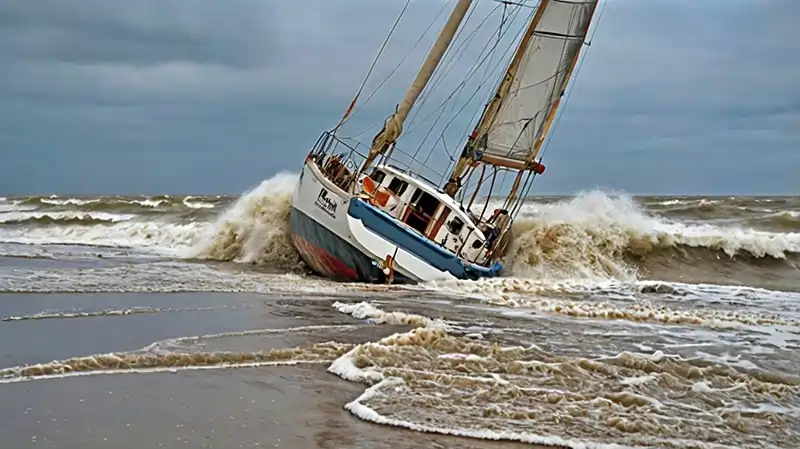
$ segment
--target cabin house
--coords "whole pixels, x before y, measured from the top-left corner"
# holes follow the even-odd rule
[[[487,239],[497,228],[496,224],[480,219],[461,207],[453,198],[433,188],[435,184],[418,180],[398,168],[388,165],[378,165],[370,175],[362,175],[360,184],[363,189],[361,193],[369,198],[370,203],[400,221],[415,232],[459,256],[472,262],[482,261],[488,254]]]

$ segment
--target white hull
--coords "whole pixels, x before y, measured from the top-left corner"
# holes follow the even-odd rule
[[[352,239],[348,228],[347,213],[347,208],[349,200],[349,195],[327,179],[322,174],[313,162],[307,160],[303,166],[301,176],[292,198],[292,206],[341,238],[348,241]],[[322,188],[329,192],[326,196],[332,203],[318,201]],[[335,204],[335,208],[331,208],[330,204]]]
[[[332,238],[323,235],[323,231],[312,232],[308,230],[311,225],[302,226],[298,219],[293,219],[292,223],[294,235],[310,242],[313,247],[322,248],[358,273],[361,281],[376,281],[380,271],[378,267],[367,268],[357,255],[349,254],[355,249],[372,264],[384,260],[387,255],[393,256],[395,273],[414,282],[424,282],[455,278],[451,273],[438,269],[365,227],[363,222],[348,215],[350,196],[325,177],[312,159],[304,163],[299,183],[293,195],[293,209],[314,221],[316,225],[329,231],[343,242],[349,244],[350,248],[345,248],[341,242],[332,242]],[[331,270],[324,267],[325,263],[315,259],[314,250],[310,248],[303,248],[296,240],[295,244],[306,262],[320,274],[329,276]],[[336,276],[349,278],[353,276]]]

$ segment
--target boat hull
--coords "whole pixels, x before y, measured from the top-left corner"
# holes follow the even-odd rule
[[[294,194],[290,221],[292,241],[301,258],[315,273],[333,280],[367,282],[385,282],[385,275],[375,263],[375,259],[368,256],[363,250],[354,245],[347,218],[347,208],[349,197],[321,174],[312,161],[307,161],[304,167]],[[416,281],[396,272],[393,283],[412,283]]]
[[[353,281],[376,281],[379,277],[376,267],[370,267],[371,261],[361,254],[357,249],[301,211],[293,207],[291,214],[292,240],[294,245],[304,262],[316,273],[331,279]]]
[[[292,241],[304,262],[319,275],[336,280],[368,282],[386,282],[386,276],[378,264],[390,255],[394,260],[394,274],[393,283],[410,283],[454,279],[471,279],[496,276],[500,267],[490,269],[466,264],[453,254],[409,230],[402,224],[359,198],[352,197],[325,178],[313,160],[306,160],[294,194],[291,215]]]

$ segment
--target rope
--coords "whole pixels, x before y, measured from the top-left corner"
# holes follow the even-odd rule
[[[483,113],[485,104],[481,104],[476,107],[471,120],[466,126],[464,130],[461,134],[466,135],[470,134],[470,128],[475,127],[474,123]],[[490,72],[488,68],[491,64],[487,64],[487,69],[478,86],[468,100],[469,103],[480,91],[489,80],[490,76]],[[457,113],[444,128],[442,132],[442,139],[444,134],[455,121],[457,117],[468,105],[466,102]],[[512,40],[501,55],[500,60],[505,59],[511,51],[516,48],[516,42]],[[507,34],[511,27],[507,27],[500,36],[487,57],[493,56],[496,49],[503,35]],[[455,162],[455,155],[448,152],[449,161],[446,172],[449,172],[450,168]],[[518,8],[514,11],[513,16],[509,16],[506,20],[506,23],[514,20],[521,10],[521,8]],[[501,80],[505,75],[505,71],[501,71],[498,77],[495,81],[495,85],[499,85]],[[520,26],[523,30],[528,24],[524,23]],[[493,58],[488,59],[491,62]],[[533,12],[529,17],[532,17]]]
[[[400,61],[369,95],[366,100],[357,107],[351,116],[353,116],[365,106],[391,78],[400,68],[403,64],[418,46],[431,29],[438,19],[446,10],[449,5],[446,2],[431,22],[406,54]],[[355,137],[366,133],[369,129],[352,136]],[[374,128],[379,128],[382,124],[381,125]]]
[[[476,33],[487,19],[484,19],[467,37],[463,42],[459,40],[471,19],[476,9],[472,8],[454,37],[454,42],[459,42],[455,48],[452,46],[448,48],[443,58],[443,62],[437,66],[429,83],[425,90],[422,94],[420,100],[409,118],[409,125],[413,124],[419,112],[427,101],[431,94],[438,86],[452,71],[450,65],[458,61],[462,57],[467,44],[473,39]]]
[[[441,108],[453,98],[453,104],[465,87],[467,82],[475,75],[482,64],[486,61],[488,57],[491,62],[494,51],[499,43],[500,36],[498,36],[498,42],[490,49],[488,54],[480,59],[470,70],[467,75],[440,106],[436,110]],[[480,82],[478,87],[474,93],[468,98],[466,103],[460,108],[456,112],[453,117],[445,126],[440,134],[438,141],[441,140],[444,144],[444,134],[453,122],[467,106],[484,85],[485,79]],[[440,113],[418,147],[415,155],[419,153],[438,122],[443,116],[445,112],[443,108]],[[468,38],[468,42],[472,40],[479,30],[488,20],[495,11],[500,8],[499,4],[476,28]],[[481,50],[480,55],[483,55],[492,40],[488,40]],[[426,164],[433,153],[433,149],[428,153],[423,164]],[[505,8],[504,8],[500,26],[500,31],[505,20]],[[446,150],[451,162],[454,157],[450,152]],[[462,53],[453,63],[457,62],[464,54]]]
[[[419,164],[425,167],[432,154],[433,149],[427,155],[424,162],[419,161],[417,157],[439,122],[446,112],[446,107],[453,99],[459,95],[469,81],[477,74],[478,70],[488,57],[493,55],[494,47],[487,56],[482,56],[491,42],[491,40],[487,42],[481,50],[479,55],[484,57],[471,67],[467,75],[439,106],[434,109],[422,122],[415,123],[423,106],[430,98],[433,92],[453,71],[457,62],[465,55],[469,44],[474,40],[478,32],[502,5],[498,5],[474,28],[465,39],[459,41],[459,46],[451,47],[445,57],[445,62],[438,67],[431,82],[423,93],[422,97],[411,116],[408,129],[405,134],[409,135],[424,123],[428,123],[432,117],[437,116],[406,165],[410,169],[412,165]],[[442,141],[446,152],[452,161],[453,157],[441,134],[437,141]],[[456,35],[456,39],[467,31],[468,26],[464,25]],[[482,86],[479,86],[477,90],[468,101],[472,99]],[[456,116],[468,105],[466,103],[458,112]],[[467,18],[467,23],[471,19],[473,10]],[[444,131],[454,121],[450,120]]]
[[[348,117],[358,98],[362,92],[370,76],[387,45],[396,28],[406,11],[411,1],[412,0],[406,0],[406,2],[382,44],[372,63],[347,111],[334,130],[339,129]]]
[[[506,17],[506,5],[503,5],[503,19],[498,30],[498,36],[492,35],[484,45],[479,54],[481,58],[471,69],[467,75],[442,103],[437,107],[421,121],[417,121],[418,116],[422,109],[422,104],[426,102],[434,88],[453,70],[452,65],[464,56],[466,44],[473,40],[475,34],[494,14],[502,5],[498,5],[488,14],[468,37],[466,43],[462,42],[455,50],[455,56],[453,51],[448,51],[445,64],[440,65],[429,88],[423,94],[420,104],[415,109],[409,122],[409,128],[404,134],[408,135],[415,131],[424,124],[429,122],[434,116],[444,114],[446,107],[466,86],[478,72],[481,66],[486,65],[486,69],[478,85],[466,102],[456,113],[454,117],[448,122],[437,141],[441,140],[447,146],[443,139],[443,135],[466,108],[488,81],[491,70],[487,60],[491,63],[496,55],[496,50],[505,35],[511,31],[511,27],[503,27],[506,23],[513,22],[522,8],[517,8]],[[378,131],[382,124],[376,124],[355,134],[351,138],[356,138],[372,130]],[[413,163],[425,142],[417,148],[414,155],[408,155]],[[446,152],[452,164],[455,155],[446,147]],[[507,55],[512,47],[511,43],[503,52],[503,56]],[[475,116],[479,115],[483,105],[476,108]],[[458,34],[463,34],[468,27],[462,27]],[[356,108],[356,112],[367,103],[365,102]],[[487,54],[487,49],[494,40],[494,44]],[[428,26],[429,30],[435,23],[436,19]],[[421,39],[414,43],[416,47]],[[464,132],[469,132],[469,125]],[[429,134],[434,130],[430,129]],[[446,68],[443,73],[442,68]],[[404,59],[408,58],[408,54]]]
[[[496,49],[499,44],[499,38],[486,55],[484,54],[492,41],[493,37],[485,44],[480,53],[482,57],[470,70],[464,78],[459,84],[442,103],[427,116],[423,120],[419,125],[410,127],[408,133],[414,132],[420,124],[427,122],[437,114],[436,123],[444,113],[443,108],[458,94],[466,87],[467,82],[471,80],[478,72],[481,66],[488,60],[492,60]],[[488,80],[488,76],[484,73],[484,77],[480,81],[478,86],[462,107],[456,112],[454,116],[446,125],[437,141],[443,139],[443,135],[456,119],[464,110],[480,91]],[[426,137],[416,150],[415,157],[421,150],[423,145],[429,134],[434,130],[432,126]],[[448,155],[452,163],[454,156],[448,151]],[[509,31],[508,27],[501,32],[503,36]],[[505,56],[513,45],[509,45],[504,54]],[[488,16],[479,26],[481,26],[488,20]],[[508,22],[509,18],[504,18],[504,22]],[[429,152],[428,157],[431,157]]]

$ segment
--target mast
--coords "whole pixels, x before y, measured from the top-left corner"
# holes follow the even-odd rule
[[[517,49],[495,94],[485,108],[482,116],[464,148],[460,157],[451,173],[450,178],[444,189],[449,196],[454,197],[460,187],[460,180],[466,170],[474,161],[474,154],[480,138],[486,136],[488,129],[493,121],[504,99],[507,95],[516,76],[522,58],[533,37],[534,33],[549,0],[542,0]]]
[[[523,36],[505,75],[467,142],[443,190],[449,195],[454,197],[461,186],[461,181],[468,168],[477,162],[519,171],[507,201],[507,205],[516,195],[522,174],[527,171],[542,172],[543,167],[535,161],[560,103],[560,99],[571,77],[595,10],[599,0],[542,0]]]
[[[388,117],[381,131],[374,137],[369,154],[358,172],[363,172],[377,156],[384,153],[395,143],[402,133],[404,123],[419,96],[427,85],[434,72],[452,41],[473,0],[459,0],[420,69],[415,79],[407,92],[403,102],[399,104],[395,113]]]

